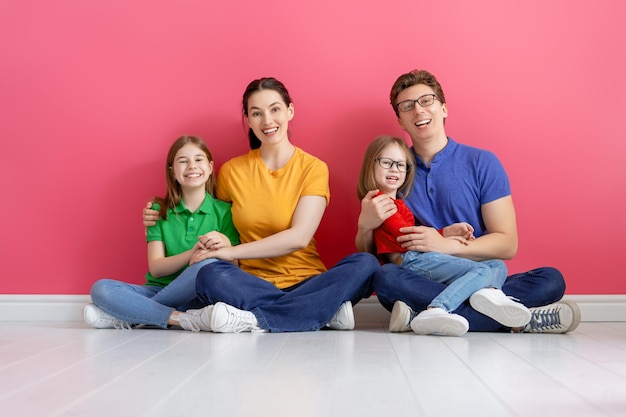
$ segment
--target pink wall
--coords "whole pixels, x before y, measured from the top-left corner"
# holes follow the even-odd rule
[[[435,72],[445,88],[449,111],[448,133],[459,141],[495,151],[509,170],[518,216],[521,250],[509,266],[512,272],[550,264],[565,272],[569,294],[625,293],[622,240],[626,233],[626,205],[623,201],[626,146],[626,61],[624,51],[626,5],[620,1],[525,1],[521,7],[488,0],[447,2],[393,1],[363,3],[355,0],[303,2],[283,1],[248,2],[164,1],[123,1],[103,2],[25,0],[0,3],[0,141],[2,205],[0,217],[0,293],[85,294],[98,277],[111,277],[141,283],[146,269],[144,236],[139,214],[145,202],[164,189],[162,161],[171,142],[182,133],[198,134],[207,140],[219,164],[248,149],[239,114],[241,93],[250,79],[273,75],[286,83],[295,101],[296,116],[291,126],[293,143],[328,162],[331,173],[331,203],[318,234],[323,259],[330,265],[354,250],[353,239],[359,206],[354,189],[361,157],[368,142],[379,133],[401,134],[387,101],[389,88],[399,74],[418,67]]]

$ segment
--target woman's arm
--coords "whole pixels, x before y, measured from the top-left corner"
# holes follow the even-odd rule
[[[230,261],[241,259],[271,258],[288,254],[307,247],[314,235],[320,223],[326,207],[326,199],[322,196],[304,196],[299,199],[290,228],[274,234],[254,242],[250,242],[231,247],[223,248],[213,251],[202,250],[196,252],[192,258],[191,264],[210,257]]]
[[[198,242],[190,249],[177,255],[169,256],[165,256],[165,244],[161,241],[152,241],[148,242],[148,262],[150,273],[156,278],[173,274],[189,264],[194,254],[199,251],[205,251],[210,252],[215,251],[220,248],[231,247],[231,242],[227,236],[217,231],[212,231],[198,237]]]

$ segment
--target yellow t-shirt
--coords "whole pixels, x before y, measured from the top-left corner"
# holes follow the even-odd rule
[[[270,171],[262,160],[259,149],[252,150],[247,154],[231,159],[220,168],[217,180],[217,198],[232,203],[231,209],[233,222],[240,235],[240,243],[244,243],[256,241],[289,228],[300,197],[310,195],[324,196],[328,204],[330,196],[328,167],[325,163],[297,147],[293,156],[285,166],[276,171]],[[315,239],[312,239],[306,248],[281,257],[238,260],[242,270],[271,282],[278,288],[287,288],[309,277],[327,271],[317,252]]]

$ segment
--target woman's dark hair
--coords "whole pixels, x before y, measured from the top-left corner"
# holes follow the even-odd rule
[[[243,117],[248,117],[248,101],[251,95],[257,92],[265,90],[274,90],[280,95],[286,106],[289,106],[292,102],[290,95],[283,83],[276,79],[271,77],[265,77],[253,81],[249,83],[243,95],[242,105]],[[251,149],[258,149],[261,145],[261,141],[256,136],[251,128],[249,128],[248,135]]]

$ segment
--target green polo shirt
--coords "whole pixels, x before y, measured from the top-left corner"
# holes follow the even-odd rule
[[[166,258],[186,251],[192,248],[198,240],[198,236],[214,231],[218,231],[228,237],[232,245],[240,244],[238,233],[233,224],[231,215],[230,204],[214,198],[207,193],[202,205],[192,214],[181,201],[176,208],[167,210],[167,220],[159,219],[154,226],[148,227],[147,232],[147,241],[160,241],[164,242]],[[153,277],[149,271],[146,275],[146,285],[153,285],[164,287],[176,278],[186,267],[171,275],[158,278]],[[160,206],[156,203],[152,205],[158,210]]]

